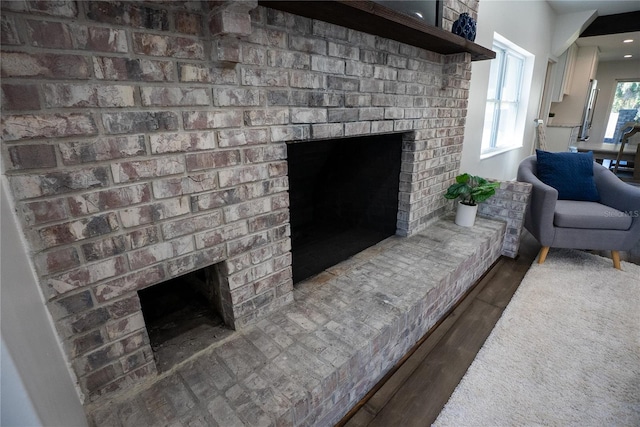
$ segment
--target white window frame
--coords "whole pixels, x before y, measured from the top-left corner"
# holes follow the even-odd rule
[[[535,56],[499,34],[494,32],[493,50],[503,50],[502,61],[497,58],[491,61],[490,79],[493,73],[498,73],[498,96],[494,99],[489,98],[489,88],[487,88],[487,101],[485,105],[485,117],[481,148],[481,159],[490,157],[522,147],[528,106],[530,97]],[[518,97],[516,101],[517,107],[514,121],[510,127],[512,130],[506,135],[502,135],[502,143],[498,142],[498,129],[500,117],[500,104],[507,102],[502,100],[501,88],[504,87],[505,69],[506,58],[514,58],[522,61],[522,65],[520,70],[518,86]],[[505,140],[510,142],[504,144]]]

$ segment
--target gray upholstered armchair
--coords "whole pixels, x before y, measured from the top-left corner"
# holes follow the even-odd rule
[[[597,163],[593,163],[593,176],[600,198],[599,202],[566,200],[558,200],[558,191],[540,180],[537,175],[537,159],[535,155],[524,159],[518,167],[518,181],[531,183],[533,187],[525,219],[525,227],[542,245],[538,263],[543,263],[548,253],[550,247],[595,250],[611,250],[614,267],[620,269],[619,251],[629,251],[640,239],[640,187],[635,187],[622,181],[606,168]]]

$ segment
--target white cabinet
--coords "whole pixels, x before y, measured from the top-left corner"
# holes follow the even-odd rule
[[[575,66],[575,62],[577,54],[578,48],[574,43],[559,58],[555,68],[554,83],[552,98],[552,102],[561,102],[564,96],[569,94],[570,89]]]
[[[590,80],[595,78],[598,62],[599,51],[597,47],[593,46],[587,46],[578,48],[573,60],[571,76],[566,79],[562,101],[552,101],[551,107],[550,111],[555,113],[553,126],[580,126],[586,102],[588,98],[590,86]],[[573,55],[569,52],[568,56]]]

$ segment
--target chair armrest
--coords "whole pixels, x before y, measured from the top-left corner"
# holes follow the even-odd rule
[[[599,166],[594,168],[594,177],[600,198],[600,203],[624,212],[639,212],[636,216],[640,215],[640,188],[627,184],[621,180],[605,167]]]
[[[546,184],[539,180],[532,170],[526,167],[519,167],[517,181],[532,183],[532,190],[529,205],[527,212],[525,221],[527,228],[537,239],[543,246],[550,246],[554,240],[555,232],[553,224],[555,207],[558,197],[558,191],[554,188]]]
[[[624,240],[619,242],[622,250],[629,250],[640,238],[640,187],[630,185],[622,181],[614,174],[606,168],[600,165],[594,165],[594,177],[600,198],[600,203],[616,209],[632,217],[632,224]]]

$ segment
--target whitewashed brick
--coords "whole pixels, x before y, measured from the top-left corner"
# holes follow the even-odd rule
[[[223,214],[218,210],[213,212],[185,219],[182,219],[166,223],[162,225],[162,233],[165,239],[173,239],[181,236],[190,235],[219,226],[223,224]]]
[[[344,136],[344,127],[342,123],[328,123],[326,124],[313,124],[311,128],[311,133],[313,138],[336,138]]]
[[[213,111],[187,112],[183,113],[183,118],[185,129],[191,130],[194,129],[212,129],[230,127],[240,127],[243,123],[243,116],[241,110],[217,110]]]
[[[213,132],[183,132],[179,133],[157,134],[149,136],[151,151],[154,154],[203,150],[211,149],[215,148],[215,137]]]
[[[68,197],[68,201],[72,213],[76,216],[93,214],[112,209],[150,201],[150,189],[148,184],[137,184],[131,186],[115,188]]]
[[[128,335],[136,331],[145,329],[145,325],[143,316],[141,311],[131,316],[124,319],[119,319],[112,323],[108,323],[105,328],[108,337],[113,340],[123,336]]]
[[[384,117],[384,108],[378,107],[372,107],[370,108],[362,108],[358,109],[359,116],[359,120],[363,121],[370,120],[382,120]]]
[[[267,198],[255,201],[250,201],[245,203],[229,206],[223,209],[225,220],[228,223],[242,219],[256,216],[271,211],[271,201]]]
[[[119,212],[120,220],[124,227],[128,228],[140,225],[154,222],[169,218],[187,214],[190,212],[190,201],[188,196],[184,196],[176,199],[168,199],[161,202],[150,205],[146,205],[122,210]]]
[[[314,73],[301,71],[290,71],[290,78],[289,83],[291,87],[297,88],[316,89],[320,89],[325,87],[325,79],[324,75],[318,73]]]
[[[360,83],[360,91],[363,92],[380,93],[384,91],[384,81],[373,79],[362,79]]]
[[[374,133],[379,133],[390,132],[394,131],[394,123],[391,119],[386,121],[375,121],[371,122],[371,132]]]
[[[297,35],[289,35],[289,47],[294,50],[310,53],[326,55],[327,47],[327,43],[324,39],[318,38],[314,38]]]
[[[240,44],[241,51],[242,63],[245,64],[255,65],[262,66],[266,65],[266,50],[263,48],[255,46],[257,45],[245,44]]]
[[[238,84],[238,79],[235,68],[229,67],[209,67],[201,65],[191,64],[179,64],[180,78],[181,82],[194,82],[218,84]]]
[[[96,88],[90,85],[70,84],[47,84],[43,86],[44,105],[50,108],[69,107],[97,107],[97,101]]]
[[[235,223],[215,228],[215,229],[201,233],[195,234],[195,240],[196,248],[200,249],[218,245],[225,242],[248,235],[248,227],[246,221],[240,221]]]
[[[138,269],[173,257],[173,248],[171,244],[167,242],[163,242],[155,245],[150,246],[140,250],[128,253],[128,259],[132,269]]]
[[[371,95],[367,94],[347,94],[345,97],[345,106],[350,107],[370,107],[372,104],[372,99]]]
[[[308,126],[281,126],[275,127],[271,127],[271,138],[273,142],[282,142],[300,140],[304,140],[309,138],[310,130]]]
[[[144,136],[140,135],[132,136],[120,136],[97,138],[97,139],[78,142],[60,142],[59,147],[64,165],[72,165],[91,162],[138,156],[146,154],[146,150]]]
[[[90,264],[55,277],[52,281],[52,286],[58,295],[64,293],[68,290],[74,289],[122,274],[125,270],[126,261],[123,260],[122,257],[118,257]]]
[[[205,173],[191,174],[187,177],[174,177],[165,179],[155,180],[152,183],[154,197],[160,199],[201,192],[210,191],[217,188],[217,171],[210,171]]]
[[[206,105],[210,105],[210,94],[206,89],[200,88],[159,87],[143,87],[141,90],[141,98],[143,106],[186,106],[193,105],[197,106]]]
[[[303,69],[310,69],[311,57],[309,54],[299,52],[279,51],[271,50],[268,54],[268,63],[270,67],[282,69],[282,68]]]
[[[374,68],[374,76],[376,79],[389,80],[395,80],[397,77],[398,71],[395,69],[390,68],[386,67],[376,66]]]
[[[244,121],[247,126],[259,126],[272,125],[285,124],[289,123],[289,109],[283,108],[270,108],[268,109],[264,109],[248,110],[244,112]]]
[[[360,53],[358,48],[350,45],[339,44],[332,42],[328,42],[328,55],[346,59],[358,60]]]
[[[182,173],[185,171],[185,161],[183,156],[175,156],[173,157],[166,157],[158,159],[127,162],[116,163],[111,165],[111,169],[114,182],[119,183],[133,181],[148,178],[153,178]]]
[[[335,59],[322,56],[313,55],[311,59],[311,71],[318,71],[327,73],[340,74],[345,74],[345,62],[342,60]]]
[[[234,106],[257,106],[261,104],[260,97],[260,91],[255,89],[227,88],[216,88],[214,91],[214,105],[223,107]]]
[[[288,75],[281,70],[275,69],[256,69],[242,68],[241,79],[243,85],[252,86],[268,86],[283,87],[288,85]]]
[[[335,38],[345,40],[347,39],[347,28],[326,22],[318,20],[313,20],[313,34],[317,36],[329,38]]]
[[[110,86],[97,86],[96,89],[98,105],[100,107],[131,107],[135,105],[134,92],[134,86],[112,85]]]
[[[413,121],[411,120],[395,120],[394,123],[394,131],[407,131],[413,129]]]
[[[43,196],[48,196],[67,193],[73,191],[83,190],[95,188],[103,188],[107,186],[107,168],[99,168],[74,170],[66,172],[54,173],[38,175],[18,175],[8,177],[11,185],[13,195],[19,200]]]
[[[371,78],[374,74],[374,70],[372,65],[368,64],[364,64],[360,62],[356,61],[346,61],[346,65],[345,72],[348,75],[360,77],[364,77]]]
[[[226,170],[222,170],[218,172],[219,178],[219,183],[221,188],[227,187],[244,183],[257,181],[267,179],[268,177],[268,169],[263,165],[254,165],[256,166],[238,167]]]
[[[404,109],[395,107],[391,107],[389,108],[385,108],[384,111],[385,111],[384,116],[385,119],[399,119],[404,118]]]
[[[371,122],[367,121],[362,122],[352,122],[344,124],[344,130],[345,136],[362,135],[371,133]]]
[[[291,123],[321,123],[327,121],[327,109],[297,108],[293,108],[291,111]]]
[[[220,147],[228,147],[251,144],[261,144],[268,143],[270,137],[268,129],[264,128],[265,129],[253,129],[231,130],[218,131],[218,142]]]
[[[93,118],[88,114],[73,113],[73,114],[31,115],[24,115],[2,116],[2,137],[5,142],[25,139],[40,138],[51,138],[82,135],[93,135],[97,133],[97,129]]]

